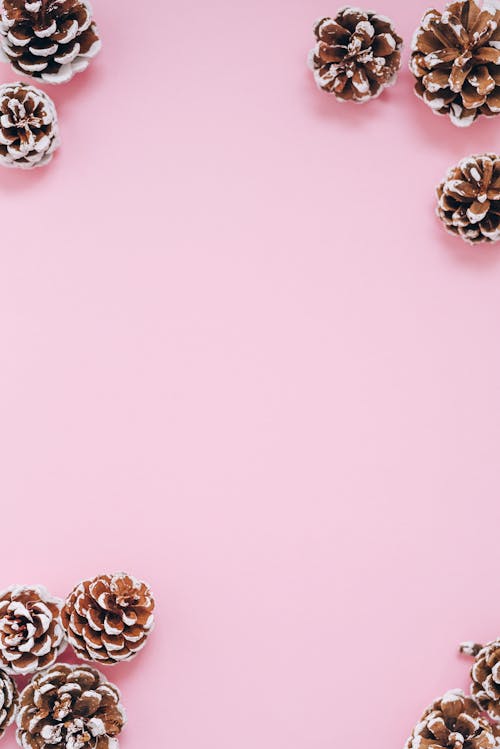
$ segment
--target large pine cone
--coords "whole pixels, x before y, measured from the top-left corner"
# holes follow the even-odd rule
[[[53,102],[44,92],[26,84],[16,83],[0,85],[0,165],[28,169],[45,165],[51,160],[60,142],[57,115]]]
[[[334,18],[323,18],[316,24],[314,31],[317,41],[315,48],[311,51],[309,61],[318,87],[336,96],[339,100],[360,102],[364,102],[379,95],[385,88],[394,82],[401,63],[402,38],[397,34],[390,20],[381,15],[356,8],[347,7],[340,10]]]
[[[85,70],[91,59],[97,54],[101,45],[96,27],[93,21],[91,8],[87,0],[0,0],[0,32],[1,48],[5,58],[15,70],[50,83],[61,83],[70,80],[75,73]]]
[[[500,157],[494,153],[468,157],[451,169],[444,180],[437,189],[438,201],[437,213],[450,233],[457,235],[471,244],[498,241],[500,237]]]
[[[80,583],[68,597],[62,609],[62,621],[69,641],[78,656],[84,660],[97,661],[103,664],[110,665],[133,658],[144,646],[154,624],[153,612],[155,604],[151,591],[147,585],[124,573],[98,576],[92,580]]]
[[[25,749],[101,749],[118,749],[118,735],[126,723],[125,711],[120,703],[120,693],[116,686],[108,682],[104,676],[90,667],[56,664],[49,670],[35,676],[21,695],[19,712],[17,716],[17,737],[19,745]]]
[[[19,697],[17,688],[11,677],[4,671],[0,671],[0,739],[14,720],[16,715]]]
[[[417,80],[415,91],[437,114],[448,115],[456,126],[468,126],[481,114],[491,116],[500,113],[500,10],[496,10],[491,4],[483,10],[475,0],[450,3],[443,12],[434,9],[427,11],[413,40],[410,68]]]
[[[14,586],[0,594],[0,667],[12,675],[23,675],[47,668],[52,665],[66,645],[60,619],[62,600],[50,597],[46,589],[41,586],[30,587]]]
[[[434,702],[424,713],[407,742],[406,749],[492,749],[499,745],[497,731],[489,722],[474,701],[460,690],[451,690],[442,697]]]

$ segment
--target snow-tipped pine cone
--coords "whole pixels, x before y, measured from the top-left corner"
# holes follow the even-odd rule
[[[474,662],[471,669],[471,677],[472,681],[471,690],[472,696],[481,709],[485,711],[496,724],[500,724],[500,638],[483,646],[477,643],[469,642],[463,643],[460,648],[461,652],[474,658]]]
[[[344,101],[364,102],[376,97],[388,86],[394,83],[401,64],[402,39],[395,30],[390,20],[380,14],[351,7],[345,7],[338,11],[334,18],[322,18],[314,27],[316,43],[309,56],[309,63],[318,87]]]
[[[406,749],[493,749],[499,746],[498,733],[496,728],[490,724],[484,714],[472,698],[465,696],[462,690],[450,690],[441,698],[435,701],[424,713],[407,742]]]
[[[28,169],[45,165],[50,161],[59,145],[59,131],[56,110],[53,102],[44,92],[32,86],[22,83],[0,84],[0,165]]]
[[[26,587],[22,586],[14,586],[0,593],[0,667],[12,675],[23,675],[47,668],[52,665],[58,656],[64,649],[66,644],[60,618],[62,600],[51,597],[43,586]]]
[[[150,589],[146,584],[125,573],[105,574],[79,584],[68,597],[62,609],[62,622],[69,641],[80,659],[110,665],[133,658],[143,648],[154,625],[154,599]]]
[[[11,724],[15,718],[17,710],[19,697],[17,688],[11,677],[4,671],[0,671],[0,739]]]
[[[465,158],[456,166],[450,169],[445,179],[437,188],[438,205],[437,212],[447,231],[472,244],[498,241],[500,237],[500,157],[495,154],[483,154]]]
[[[75,73],[85,70],[92,58],[97,54],[101,45],[88,0],[0,0],[0,48],[5,60],[9,62],[16,71],[50,83],[62,83],[71,79]]]
[[[119,749],[118,737],[126,722],[125,712],[120,702],[120,693],[116,686],[108,682],[101,673],[87,666],[75,666],[57,663],[45,672],[36,675],[21,694],[19,711],[17,717],[17,739],[20,746],[25,749]]]
[[[410,68],[416,79],[415,92],[435,113],[449,116],[453,124],[464,127],[472,124],[480,114],[491,116],[500,113],[500,7],[491,2],[483,4],[472,0],[448,3],[444,11],[432,9],[426,12],[413,40]]]

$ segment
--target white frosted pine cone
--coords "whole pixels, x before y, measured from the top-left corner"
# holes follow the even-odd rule
[[[63,83],[69,81],[73,75],[86,69],[90,61],[100,51],[101,43],[93,17],[91,7],[87,0],[0,0],[0,47],[5,61],[9,62],[17,72],[51,83]]]
[[[0,162],[3,166],[27,169],[46,165],[52,158],[60,143],[58,121],[54,103],[44,92],[30,85],[18,83],[0,85]]]
[[[125,573],[100,575],[92,580],[82,581],[68,597],[62,609],[62,623],[69,641],[78,656],[83,660],[96,661],[106,666],[129,660],[136,656],[145,645],[148,637],[154,626],[154,615],[155,601],[148,585]]]
[[[0,739],[6,730],[13,722],[16,716],[19,698],[17,687],[11,677],[4,671],[0,670]]]
[[[447,231],[460,237],[469,244],[480,244],[500,241],[500,157],[492,152],[486,154],[474,155],[464,159],[451,169],[437,189],[438,202],[437,213]]]
[[[444,696],[436,700],[424,713],[407,741],[405,749],[496,749],[499,745],[499,736],[498,729],[490,723],[481,709],[472,698],[465,695],[461,689],[449,690]]]
[[[314,28],[316,43],[309,56],[309,63],[318,87],[342,101],[366,102],[380,95],[384,89],[394,83],[401,64],[402,39],[396,31],[390,19],[377,13],[350,6],[341,8],[333,18],[327,17],[319,19]]]
[[[52,665],[66,645],[60,618],[62,600],[50,596],[46,589],[41,586],[26,587],[22,586],[14,586],[0,593],[0,667],[11,675],[26,675],[47,668]]]
[[[126,715],[120,701],[120,691],[99,672],[87,666],[76,666],[58,663],[45,672],[35,675],[20,697],[20,705],[17,717],[17,742],[24,749],[93,749],[119,749],[118,737],[126,722]]]

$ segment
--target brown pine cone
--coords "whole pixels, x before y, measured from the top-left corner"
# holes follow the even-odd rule
[[[401,64],[402,39],[396,32],[390,20],[384,16],[357,8],[347,7],[340,10],[334,18],[323,18],[314,27],[317,44],[310,54],[309,63],[318,87],[344,101],[364,102],[377,96],[388,86],[394,83]]]
[[[491,116],[500,113],[500,9],[495,9],[491,3],[483,8],[474,0],[448,3],[444,12],[432,9],[426,12],[413,40],[410,68],[416,78],[415,92],[438,114],[448,115],[456,126],[469,126],[481,114]]]
[[[97,53],[101,46],[96,26],[93,21],[91,8],[87,0],[0,0],[0,36],[1,48],[5,61],[10,62],[13,68],[22,74],[42,79],[50,83],[62,83],[71,79],[75,73],[85,70],[91,60]]]
[[[103,575],[79,584],[68,597],[62,609],[62,622],[69,641],[81,659],[110,665],[133,658],[144,646],[154,624],[153,612],[155,604],[150,588],[144,583],[124,573],[109,575]]]
[[[22,693],[20,699],[20,707],[17,717],[17,740],[22,749],[44,749],[49,746],[55,749],[118,749],[118,737],[126,722],[126,714],[120,702],[120,693],[116,686],[108,682],[102,674],[87,666],[75,666],[58,663],[45,672],[36,675]]]
[[[52,100],[42,91],[26,84],[16,83],[0,85],[0,165],[27,169],[46,165],[51,159],[60,142],[57,114]]]
[[[19,697],[17,688],[11,677],[4,671],[0,671],[0,739],[11,724],[15,718],[18,706]]]
[[[445,179],[437,189],[438,203],[437,212],[447,231],[460,237],[471,244],[498,241],[500,237],[500,157],[495,154],[484,154],[464,159],[449,171]]]
[[[46,589],[41,586],[28,587],[13,586],[0,594],[0,667],[12,675],[23,675],[47,668],[53,664],[66,645],[60,619],[61,600],[50,597]]]
[[[472,695],[479,706],[495,721],[500,721],[500,640],[496,640],[484,646],[472,643],[463,643],[460,651],[475,658],[471,671],[472,685],[471,689]]]
[[[451,690],[442,697],[434,702],[425,712],[406,743],[406,749],[492,749],[498,746],[498,736],[497,731],[489,722],[474,701],[460,690]]]

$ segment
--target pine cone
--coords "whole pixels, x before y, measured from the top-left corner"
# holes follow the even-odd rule
[[[456,126],[468,126],[482,114],[490,116],[500,113],[500,11],[490,4],[482,10],[476,0],[466,0],[462,2],[451,2],[443,13],[434,9],[427,11],[414,37],[410,67],[416,79],[415,92],[438,114],[448,115]]]
[[[406,749],[492,749],[499,745],[497,731],[484,716],[480,709],[470,697],[466,697],[461,690],[451,690],[442,697],[434,702],[424,713],[407,742]]]
[[[347,7],[339,10],[335,18],[323,18],[316,24],[314,31],[317,41],[315,48],[311,51],[309,61],[316,82],[319,88],[335,95],[338,100],[364,102],[379,95],[388,86],[394,83],[401,63],[402,39],[396,32],[390,20],[384,16],[357,8]]]
[[[51,666],[65,646],[64,635],[60,620],[61,600],[51,597],[43,586],[28,587],[14,586],[0,594],[0,667],[10,674],[15,675],[28,674]]]
[[[31,86],[19,83],[0,85],[0,165],[26,169],[46,165],[51,159],[60,142],[57,115],[53,102],[45,93]]]
[[[88,0],[0,0],[0,33],[1,47],[5,60],[11,63],[12,67],[20,73],[52,83],[61,83],[69,81],[75,73],[85,70],[93,57],[97,54],[101,46],[97,30],[92,18],[92,11]]]
[[[17,710],[19,697],[17,688],[14,682],[6,672],[0,670],[0,739],[14,720]]]
[[[82,660],[96,661],[108,665],[133,658],[144,646],[154,624],[153,612],[155,604],[151,591],[147,585],[124,573],[111,575],[103,575],[81,583],[74,590],[67,599],[62,610],[62,622],[67,634],[68,640]]]
[[[475,660],[471,670],[472,685],[471,689],[472,695],[479,706],[495,721],[500,721],[500,640],[496,640],[484,646],[472,643],[464,643],[460,649],[462,653],[473,656]]]
[[[461,236],[464,240],[472,244],[496,241],[500,239],[500,157],[494,153],[468,157],[451,169],[444,180],[437,189],[438,202],[437,213],[450,233]]]
[[[126,713],[120,703],[120,693],[116,686],[108,682],[102,674],[87,666],[74,666],[56,663],[50,670],[35,676],[21,695],[19,712],[17,716],[17,740],[22,749],[44,749],[49,746],[55,749],[118,749],[117,737],[126,723]]]

